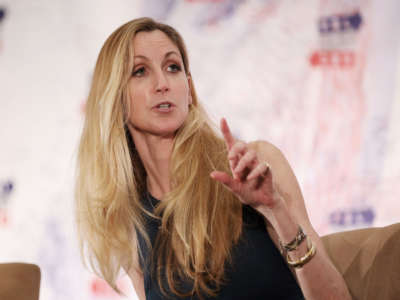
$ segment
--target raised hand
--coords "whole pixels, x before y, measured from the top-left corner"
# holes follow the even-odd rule
[[[233,178],[227,173],[220,171],[213,171],[210,175],[212,178],[220,182],[237,195],[240,200],[244,203],[253,206],[256,210],[261,206],[265,206],[271,209],[280,201],[274,188],[272,172],[267,161],[260,162],[256,151],[252,149],[247,143],[235,139],[232,135],[226,120],[222,119],[220,124],[221,130],[225,140],[228,152],[228,158]]]

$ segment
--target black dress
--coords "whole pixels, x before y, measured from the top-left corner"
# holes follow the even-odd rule
[[[238,243],[233,247],[232,252],[233,261],[232,265],[227,265],[225,270],[226,278],[228,279],[227,284],[222,287],[216,298],[207,298],[205,299],[232,300],[263,299],[296,300],[304,300],[301,290],[291,272],[284,261],[280,253],[273,243],[268,233],[265,228],[263,217],[258,214],[254,209],[247,205],[243,205],[243,226],[242,235]],[[160,288],[156,280],[151,279],[149,267],[141,261],[144,277],[144,287],[147,300],[176,299],[200,299],[195,296],[184,298],[179,298],[175,295],[168,299],[161,293]],[[154,245],[160,221],[146,215],[146,230],[149,235],[152,245]],[[159,201],[148,194],[143,198],[143,203],[148,210],[152,211]],[[146,259],[149,253],[142,237],[138,235],[139,246]],[[185,282],[183,286],[189,287]]]

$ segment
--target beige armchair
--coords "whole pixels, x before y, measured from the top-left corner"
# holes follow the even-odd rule
[[[400,300],[400,222],[386,227],[361,229],[336,233],[322,237],[326,249],[333,262],[344,278],[352,295],[354,300]]]
[[[37,265],[24,263],[2,263],[0,266],[0,299],[9,300],[39,300],[39,295],[41,274],[40,269]]]

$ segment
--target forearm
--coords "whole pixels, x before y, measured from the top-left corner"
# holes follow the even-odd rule
[[[313,258],[301,268],[293,268],[299,284],[306,299],[309,300],[318,300],[322,299],[327,300],[346,300],[351,298],[346,285],[341,275],[331,262],[324,248],[321,240],[314,230],[305,230],[305,232],[317,249]],[[267,218],[276,233],[277,237],[284,244],[290,242],[297,233],[299,224],[294,219],[289,212],[285,205],[273,210],[269,210],[264,214],[262,208],[260,210]],[[296,261],[305,255],[308,250],[306,240],[300,244],[297,250],[288,252],[291,260]],[[286,254],[284,258],[286,261]]]

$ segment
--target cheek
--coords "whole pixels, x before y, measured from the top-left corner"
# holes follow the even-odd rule
[[[129,95],[129,99],[131,107],[131,111],[138,110],[139,110],[145,105],[146,101],[146,95],[141,89],[135,88],[136,89],[131,88]]]
[[[181,83],[177,88],[177,89],[179,92],[179,96],[187,102],[190,102],[190,94],[189,87],[187,83]]]

